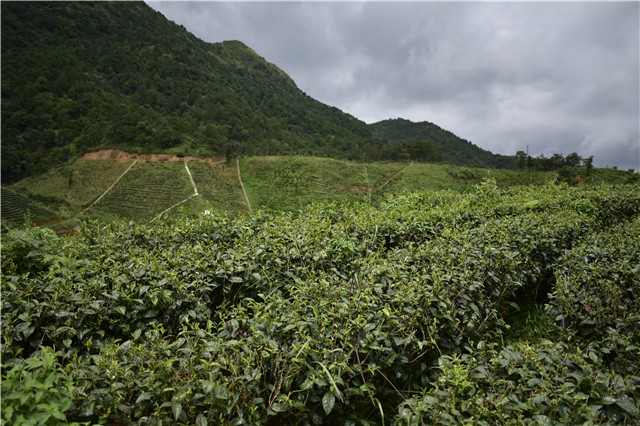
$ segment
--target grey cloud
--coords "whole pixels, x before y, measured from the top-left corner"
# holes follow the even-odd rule
[[[209,2],[148,3],[207,42],[241,39],[259,54],[291,75],[301,89],[318,100],[338,107],[368,123],[397,116],[417,121],[431,121],[486,149],[510,155],[527,146],[533,155],[575,152],[594,156],[596,164],[640,169],[640,84],[640,3],[530,3],[358,2],[354,3],[294,2],[275,3]]]

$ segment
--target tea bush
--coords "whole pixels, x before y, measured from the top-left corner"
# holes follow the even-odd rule
[[[640,377],[623,375],[609,369],[593,348],[581,349],[561,342],[557,343],[545,340],[535,344],[522,343],[508,346],[501,350],[491,347],[461,355],[442,356],[438,361],[438,368],[430,387],[400,405],[395,419],[398,424],[529,424],[552,424],[556,422],[563,424],[635,424],[639,418],[638,397],[640,390]]]
[[[621,223],[585,238],[564,255],[555,269],[557,283],[554,291],[551,295],[551,303],[549,309],[559,323],[573,330],[576,335],[587,341],[594,340],[601,344],[601,350],[609,361],[625,363],[632,373],[639,374],[640,356],[640,219]]]
[[[21,244],[13,233],[3,238],[2,315],[2,353],[5,366],[16,365],[49,349],[73,384],[73,403],[60,412],[70,421],[133,424],[322,424],[363,424],[432,422],[611,421],[633,420],[638,403],[637,356],[637,272],[639,187],[571,187],[563,185],[501,189],[488,180],[469,193],[444,192],[402,195],[377,205],[320,203],[294,213],[266,213],[230,219],[208,215],[180,218],[153,225],[88,223],[80,234],[69,237],[26,235],[39,244]],[[565,341],[503,343],[516,315],[525,306],[545,301],[550,292],[549,310],[564,328]],[[594,325],[572,315],[586,300],[601,322]],[[604,294],[599,285],[611,293],[599,306],[589,298]],[[590,276],[592,263],[600,274],[580,284],[577,278]],[[581,262],[590,246],[594,262]],[[592,386],[575,393],[585,379]],[[607,351],[613,335],[618,346]],[[610,307],[614,292],[619,307]],[[3,399],[3,411],[12,403]],[[42,259],[35,266],[27,259]]]

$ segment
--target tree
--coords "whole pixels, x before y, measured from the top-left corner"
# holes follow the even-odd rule
[[[578,167],[582,161],[582,157],[581,156],[574,152],[566,156],[564,160],[564,165],[572,167]]]
[[[526,168],[528,169],[532,169],[534,166],[534,161],[533,157],[529,155],[526,159]]]
[[[593,162],[593,156],[590,156],[590,157],[583,159],[583,163],[585,168],[586,168],[586,176],[588,176],[591,174],[593,166],[592,164]]]
[[[559,169],[563,167],[565,163],[564,157],[560,154],[556,153],[549,159],[551,164],[550,163],[551,169],[549,170],[555,170]]]
[[[523,150],[522,152],[521,150],[516,153],[516,157],[517,167],[519,169],[523,169],[527,168],[527,155]]]
[[[440,160],[440,155],[435,148],[431,142],[422,140],[414,142],[408,146],[407,150],[412,160],[420,162],[436,162]]]
[[[409,153],[406,148],[401,148],[397,154],[397,159],[401,161],[407,161],[411,159],[411,157]]]

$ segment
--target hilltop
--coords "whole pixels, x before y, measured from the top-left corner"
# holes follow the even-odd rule
[[[409,143],[419,140],[425,140],[431,142],[436,150],[440,153],[442,161],[457,165],[475,167],[509,168],[513,168],[515,164],[514,157],[496,154],[483,149],[428,121],[416,123],[409,120],[399,118],[384,120],[370,125],[373,135],[378,138],[393,143]]]
[[[239,40],[207,44],[142,2],[2,2],[2,180],[6,183],[42,173],[70,159],[96,149],[117,148],[136,153],[167,153],[196,156],[305,155],[365,161],[373,153],[376,160],[397,143],[405,144],[416,142],[398,129],[379,123],[371,126],[336,108],[321,103],[306,95],[284,71],[267,61]],[[419,124],[420,131],[410,136],[437,146],[443,161],[492,168],[497,164],[491,154],[443,130],[438,135]],[[499,167],[512,166],[505,160]]]

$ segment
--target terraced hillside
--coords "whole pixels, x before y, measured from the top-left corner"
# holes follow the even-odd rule
[[[193,187],[186,171],[184,163],[178,162],[159,162],[155,163],[148,162],[135,164],[108,193],[87,211],[88,214],[113,216],[117,217],[135,219],[149,218],[182,201],[194,194]]]
[[[189,201],[189,205],[196,211],[204,209],[209,209],[218,214],[227,214],[231,212],[243,212],[248,211],[237,177],[232,168],[222,164],[217,164],[213,165],[203,162],[188,162],[195,183],[201,196],[193,198]]]
[[[131,165],[133,161],[125,162],[117,161],[77,159],[41,175],[29,177],[10,186],[10,189],[32,199],[39,200],[50,209],[54,210],[64,217],[77,214],[94,201]]]
[[[23,221],[25,217],[29,217],[33,220],[42,221],[55,218],[56,214],[48,210],[37,205],[28,198],[14,192],[2,188],[1,193],[1,217],[3,221],[7,220],[15,222]]]
[[[183,214],[196,215],[208,210],[217,215],[237,216],[249,212],[240,184],[236,162],[228,164],[218,158],[192,158],[173,156],[129,154],[122,152],[119,157],[108,160],[109,156],[93,155],[89,158],[79,158],[45,174],[29,178],[5,187],[28,198],[65,220],[74,220],[74,227],[83,220],[93,218],[109,222],[119,218],[128,220],[149,221],[177,203],[185,201],[169,211],[169,215]],[[461,192],[471,191],[486,178],[495,178],[498,187],[508,187],[521,185],[540,185],[550,181],[560,181],[559,173],[527,170],[498,170],[455,166],[450,164],[402,163],[379,162],[367,163],[303,156],[246,157],[239,160],[240,171],[250,204],[254,210],[296,211],[312,203],[331,201],[340,203],[360,201],[379,203],[392,196],[408,192],[452,189]],[[584,168],[575,168],[572,184],[579,185],[632,183],[639,179],[639,174],[627,171],[596,169],[586,178]],[[185,168],[186,160],[199,196],[192,196],[195,192]]]

